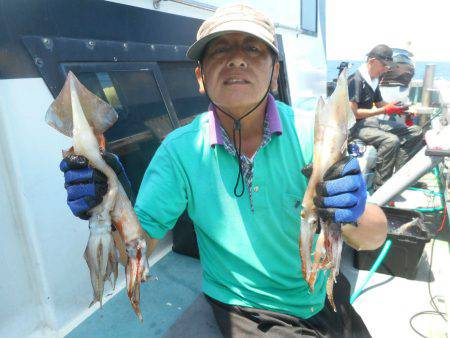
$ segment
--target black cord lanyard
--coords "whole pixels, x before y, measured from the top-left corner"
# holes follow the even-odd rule
[[[238,172],[236,183],[234,189],[234,194],[236,197],[240,197],[244,194],[245,188],[242,166],[241,151],[242,140],[241,129],[241,120],[250,114],[257,109],[267,96],[269,92],[275,65],[276,59],[277,58],[273,58],[272,68],[268,86],[266,92],[258,103],[241,117],[237,119],[220,107],[213,102],[208,93],[206,87],[206,82],[204,78],[203,68],[199,61],[204,89],[206,95],[211,103],[216,109],[220,109],[224,114],[233,120],[233,144],[235,148],[239,167]],[[242,188],[239,194],[237,191],[240,182],[241,182]],[[239,137],[237,145],[236,138],[236,134],[239,133],[238,137]]]

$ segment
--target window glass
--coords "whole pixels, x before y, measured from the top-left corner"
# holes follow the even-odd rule
[[[207,96],[198,92],[198,86],[195,74],[195,70],[196,64],[192,62],[159,62],[158,64],[167,87],[177,115],[181,125],[184,125],[192,121],[195,116],[208,110],[208,102]]]
[[[108,144],[108,150],[119,155],[131,182],[134,193],[138,191],[143,175],[151,158],[163,139],[173,128],[152,71],[147,69],[132,71],[84,72],[76,74],[80,81],[91,91],[112,105],[118,113],[118,120],[105,134]]]
[[[305,31],[306,33],[310,33],[316,35],[317,33],[317,0],[301,0],[301,29]]]

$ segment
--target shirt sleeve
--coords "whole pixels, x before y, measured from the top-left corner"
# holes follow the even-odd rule
[[[139,220],[143,228],[152,238],[161,239],[167,232],[173,228],[179,217],[185,209],[187,204],[186,180],[184,176],[184,172],[179,164],[174,159],[164,142],[158,149],[151,161],[146,171],[139,190],[135,206],[135,210]]]
[[[377,87],[374,94],[374,101],[375,103],[383,101],[383,99],[381,93],[380,88],[378,85]]]

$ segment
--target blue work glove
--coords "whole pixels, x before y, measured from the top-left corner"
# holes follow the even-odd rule
[[[102,199],[108,188],[106,176],[101,172],[89,166],[88,161],[84,156],[79,156],[74,154],[70,154],[61,161],[60,166],[60,170],[64,173],[65,183],[65,187],[67,191],[67,203],[72,212],[75,216],[85,220],[90,219],[89,210],[101,203]],[[102,155],[107,164],[114,170],[132,203],[134,203],[134,197],[131,188],[130,182],[118,157],[114,154],[105,152]]]
[[[317,195],[314,200],[315,205],[317,206],[319,215],[323,219],[330,219],[336,223],[347,223],[356,222],[363,213],[365,209],[367,196],[366,185],[361,173],[358,161],[355,157],[345,157],[339,161],[327,170],[324,176],[324,180],[317,186]]]

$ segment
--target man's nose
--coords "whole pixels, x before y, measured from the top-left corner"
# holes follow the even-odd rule
[[[231,68],[236,67],[241,68],[245,68],[247,67],[247,63],[245,60],[243,51],[239,48],[235,48],[232,52],[229,59],[227,63],[227,67]]]

